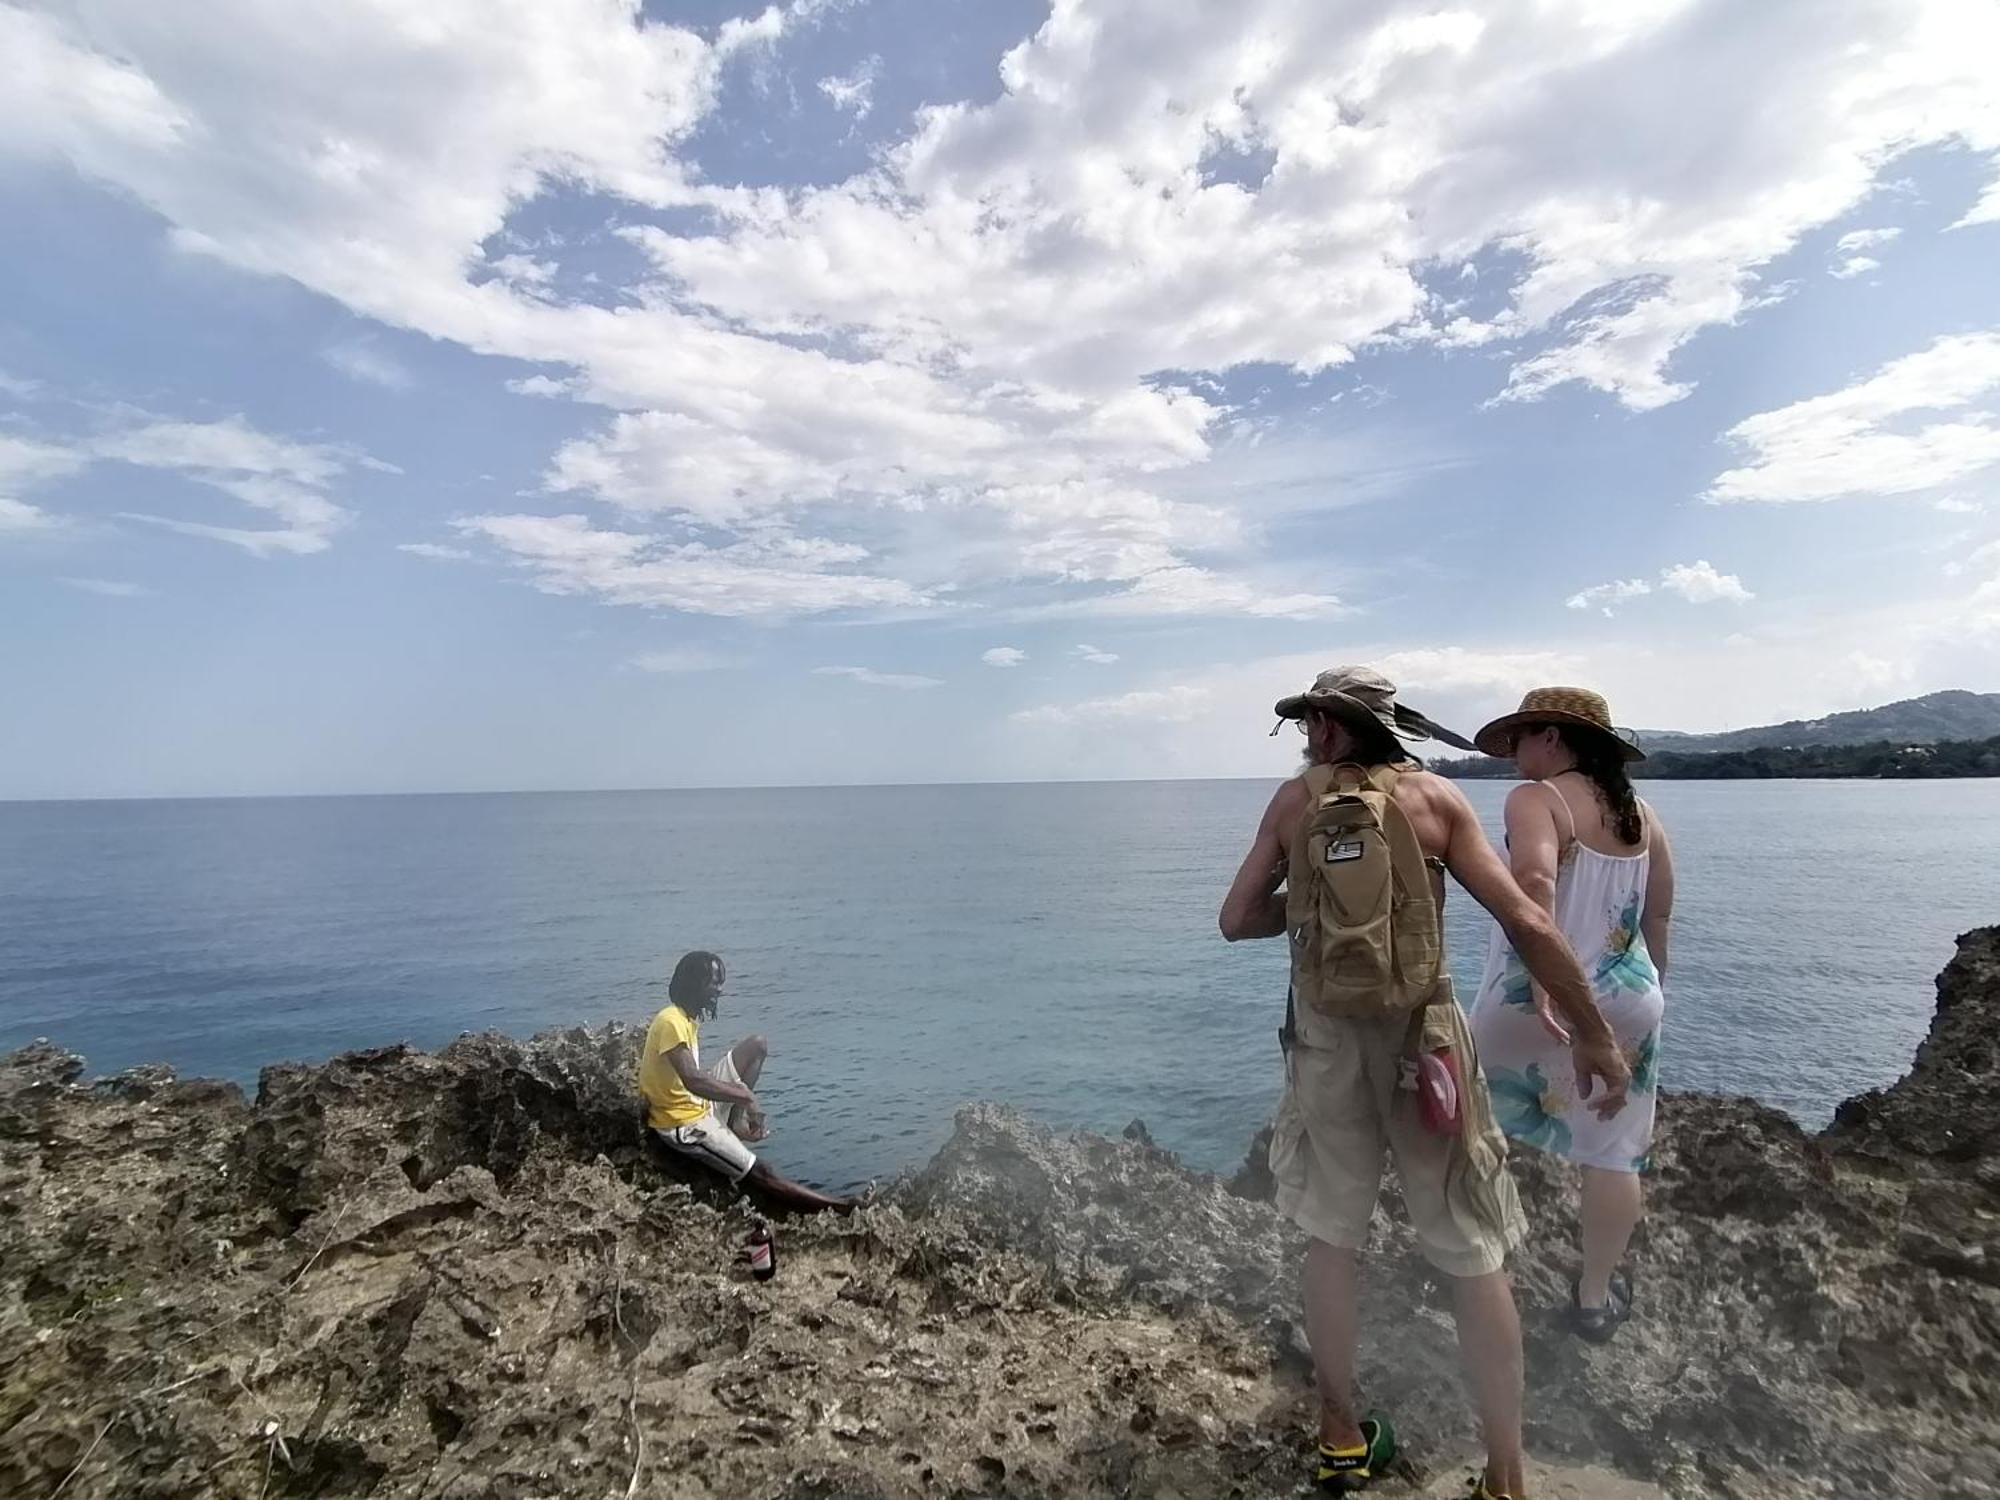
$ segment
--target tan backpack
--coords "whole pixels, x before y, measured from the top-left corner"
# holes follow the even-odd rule
[[[1412,824],[1393,796],[1400,774],[1392,768],[1346,765],[1313,767],[1304,775],[1311,802],[1291,847],[1286,910],[1295,1001],[1328,1016],[1366,1019],[1405,1015],[1426,1005],[1437,995],[1442,975],[1441,912],[1431,870]]]

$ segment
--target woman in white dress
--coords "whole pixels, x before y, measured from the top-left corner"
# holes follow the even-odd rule
[[[1673,888],[1672,852],[1656,813],[1635,795],[1625,767],[1644,756],[1613,724],[1604,698],[1583,688],[1544,688],[1527,693],[1519,710],[1486,726],[1475,739],[1483,753],[1513,760],[1525,783],[1510,794],[1505,809],[1508,855],[1516,882],[1555,916],[1589,976],[1597,1001],[1633,1068],[1627,1105],[1605,1118],[1575,1095],[1566,1054],[1569,1033],[1497,928],[1472,1012],[1472,1026],[1499,1123],[1512,1139],[1576,1163],[1582,1171],[1582,1271],[1573,1288],[1572,1327],[1599,1343],[1610,1338],[1632,1310],[1632,1285],[1617,1269],[1644,1211],[1640,1179],[1649,1152],[1656,1108],[1659,1045]]]

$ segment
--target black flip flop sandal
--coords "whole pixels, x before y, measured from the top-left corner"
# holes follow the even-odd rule
[[[1573,1332],[1587,1341],[1599,1344],[1607,1343],[1614,1337],[1619,1327],[1632,1315],[1633,1297],[1630,1283],[1623,1274],[1614,1274],[1610,1280],[1608,1301],[1602,1307],[1586,1308],[1580,1302],[1580,1279],[1572,1281],[1572,1302],[1569,1311],[1569,1321]]]

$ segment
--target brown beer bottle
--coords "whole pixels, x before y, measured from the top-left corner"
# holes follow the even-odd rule
[[[756,1219],[747,1238],[746,1252],[752,1275],[760,1281],[768,1281],[777,1274],[777,1257],[775,1240],[768,1224],[763,1219]]]

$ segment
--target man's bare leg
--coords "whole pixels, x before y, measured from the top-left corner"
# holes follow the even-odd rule
[[[752,1188],[786,1208],[804,1212],[834,1211],[849,1212],[856,1206],[856,1200],[828,1195],[787,1179],[759,1159],[743,1180],[743,1185]]]
[[[731,1061],[744,1086],[754,1091],[760,1079],[762,1068],[768,1056],[768,1043],[762,1035],[752,1035],[737,1042],[730,1052]],[[765,1132],[763,1113],[751,1111],[738,1104],[730,1108],[725,1122],[734,1133],[752,1142],[763,1138]]]
[[[1309,1242],[1303,1282],[1306,1330],[1312,1353],[1321,1410],[1319,1442],[1329,1447],[1351,1448],[1364,1442],[1354,1409],[1354,1370],[1358,1314],[1358,1273],[1356,1252],[1315,1238]]]
[[[1610,1279],[1623,1258],[1632,1235],[1643,1214],[1643,1192],[1638,1174],[1585,1167],[1582,1171],[1581,1233],[1583,1250],[1583,1270],[1579,1286],[1579,1302],[1586,1307],[1603,1307],[1608,1303]]]
[[[1519,1497],[1525,1494],[1524,1459],[1522,1440],[1524,1362],[1520,1324],[1509,1279],[1503,1270],[1481,1276],[1453,1278],[1456,1322],[1462,1358],[1477,1407],[1487,1453],[1486,1486],[1496,1494]]]

